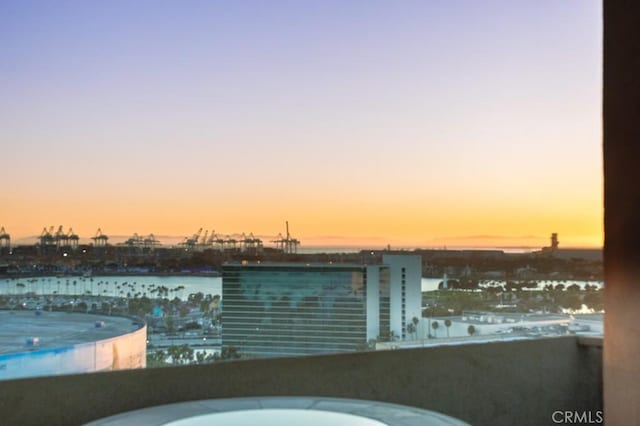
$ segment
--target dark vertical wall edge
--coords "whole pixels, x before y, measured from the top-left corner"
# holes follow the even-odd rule
[[[640,324],[638,317],[640,302],[640,1],[604,0],[604,7],[603,138],[605,227],[605,304],[604,391],[605,416],[606,424],[640,424],[640,361]]]

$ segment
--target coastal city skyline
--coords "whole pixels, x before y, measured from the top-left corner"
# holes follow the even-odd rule
[[[38,237],[42,228],[62,225],[88,240],[100,228],[108,235],[148,234],[189,237],[201,227],[225,234],[278,235],[289,220],[292,234],[304,245],[423,247],[542,247],[553,231],[559,233],[562,247],[602,247],[601,64],[602,11],[600,2],[538,2],[526,4],[501,1],[405,2],[401,7],[391,2],[194,2],[22,2],[0,3],[0,37],[6,41],[0,53],[0,145],[4,162],[0,174],[5,186],[0,223],[17,243]]]

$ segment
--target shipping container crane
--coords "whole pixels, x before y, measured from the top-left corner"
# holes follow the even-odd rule
[[[198,241],[202,232],[203,228],[201,228],[190,238],[185,238],[184,242],[180,244],[183,245],[188,249],[193,249],[198,243]]]
[[[69,228],[69,230],[66,235],[66,239],[67,245],[68,245],[74,250],[78,248],[79,239],[78,235],[74,233],[72,228]]]
[[[211,230],[211,233],[205,243],[208,246],[213,246],[217,239],[218,238],[216,234],[215,235],[215,230]]]
[[[262,241],[258,238],[255,237],[253,233],[251,233],[247,237],[243,232],[242,237],[243,250],[247,251],[251,251],[255,252],[258,251],[262,251]]]
[[[10,243],[10,235],[6,232],[4,227],[0,227],[0,248],[5,248],[10,249],[11,244]]]
[[[123,244],[132,247],[137,247],[142,246],[142,243],[143,239],[136,233],[134,233],[133,236],[126,240]]]
[[[224,251],[225,247],[225,240],[222,236],[218,236],[217,238],[216,236],[215,242],[220,251]]]
[[[144,248],[148,248],[152,249],[159,245],[160,244],[159,240],[156,239],[153,233],[152,233],[145,237],[142,241],[142,245]]]
[[[278,249],[282,250],[284,253],[289,254],[297,253],[297,249],[300,243],[300,241],[294,238],[292,238],[289,232],[289,228],[288,221],[286,221],[286,237],[283,238],[281,233],[278,234],[278,238],[273,241]]]
[[[41,247],[45,247],[55,245],[54,228],[52,225],[48,231],[46,227],[42,228],[44,229],[39,237]]]
[[[94,237],[90,238],[95,241],[94,242],[96,247],[103,247],[107,245],[107,242],[109,237],[108,236],[103,234],[100,228],[99,227]]]
[[[237,246],[237,240],[228,235],[226,239],[224,241],[224,245],[227,250],[235,250]]]
[[[200,240],[200,242],[198,245],[204,248],[207,244],[208,232],[210,231],[206,230],[203,236]]]

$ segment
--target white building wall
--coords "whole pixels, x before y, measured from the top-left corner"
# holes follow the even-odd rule
[[[406,326],[415,317],[420,319],[422,315],[421,310],[421,301],[422,297],[421,290],[422,268],[421,256],[417,255],[399,255],[383,254],[383,264],[388,265],[390,270],[390,321],[391,329],[395,335],[399,337],[403,335],[403,329],[406,330]],[[422,334],[424,330],[418,330],[418,335]],[[405,332],[405,338],[410,338],[409,334]],[[402,292],[403,288],[403,280],[404,282],[404,297]]]
[[[146,345],[147,329],[145,325],[138,330],[114,338],[63,347],[0,355],[0,380],[53,375],[84,373],[109,370],[140,368],[146,368]]]
[[[366,319],[367,341],[371,339],[376,339],[380,334],[379,313],[380,311],[379,306],[380,266],[376,265],[367,266],[366,272],[367,276],[366,288],[367,294]]]
[[[146,340],[147,336],[146,327],[135,332],[116,337],[109,339],[99,341],[94,343],[95,349],[95,371],[107,371],[125,369],[142,368],[146,368]]]

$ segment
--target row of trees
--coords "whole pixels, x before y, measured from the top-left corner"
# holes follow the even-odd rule
[[[379,337],[378,339],[372,339],[365,343],[358,344],[356,347],[356,351],[367,351],[376,349],[376,343],[379,341],[387,341]],[[419,323],[419,319],[415,316],[409,324],[408,322],[406,329],[408,333],[413,334],[415,339],[418,340],[417,327]],[[437,338],[437,331],[440,327],[440,323],[436,320],[433,321],[431,321],[431,328],[435,331],[433,335],[429,334],[429,338]],[[473,336],[477,331],[474,325],[469,325],[467,329],[468,336]],[[445,319],[444,322],[447,332],[447,337],[449,337],[449,327],[451,327],[452,323],[450,319]],[[397,338],[392,331],[391,334],[391,340],[395,340]]]
[[[418,339],[417,330],[418,332],[418,325],[420,320],[416,317],[414,317],[411,322],[408,323],[406,329],[409,334],[413,334],[415,339]],[[430,322],[430,326],[433,330],[433,335],[429,332],[429,338],[437,338],[437,331],[440,327],[439,321],[435,320]],[[451,327],[452,323],[450,319],[445,319],[444,324],[446,328],[447,337],[450,337],[449,332],[449,328]],[[476,331],[474,326],[470,325],[467,330],[469,335],[473,335]]]
[[[208,353],[205,351],[197,351],[187,344],[181,345],[172,345],[167,347],[166,350],[159,349],[154,352],[147,355],[147,366],[152,367],[171,366],[195,364],[206,364],[226,360],[241,359],[241,354],[235,346],[227,346],[223,347],[220,353]]]

